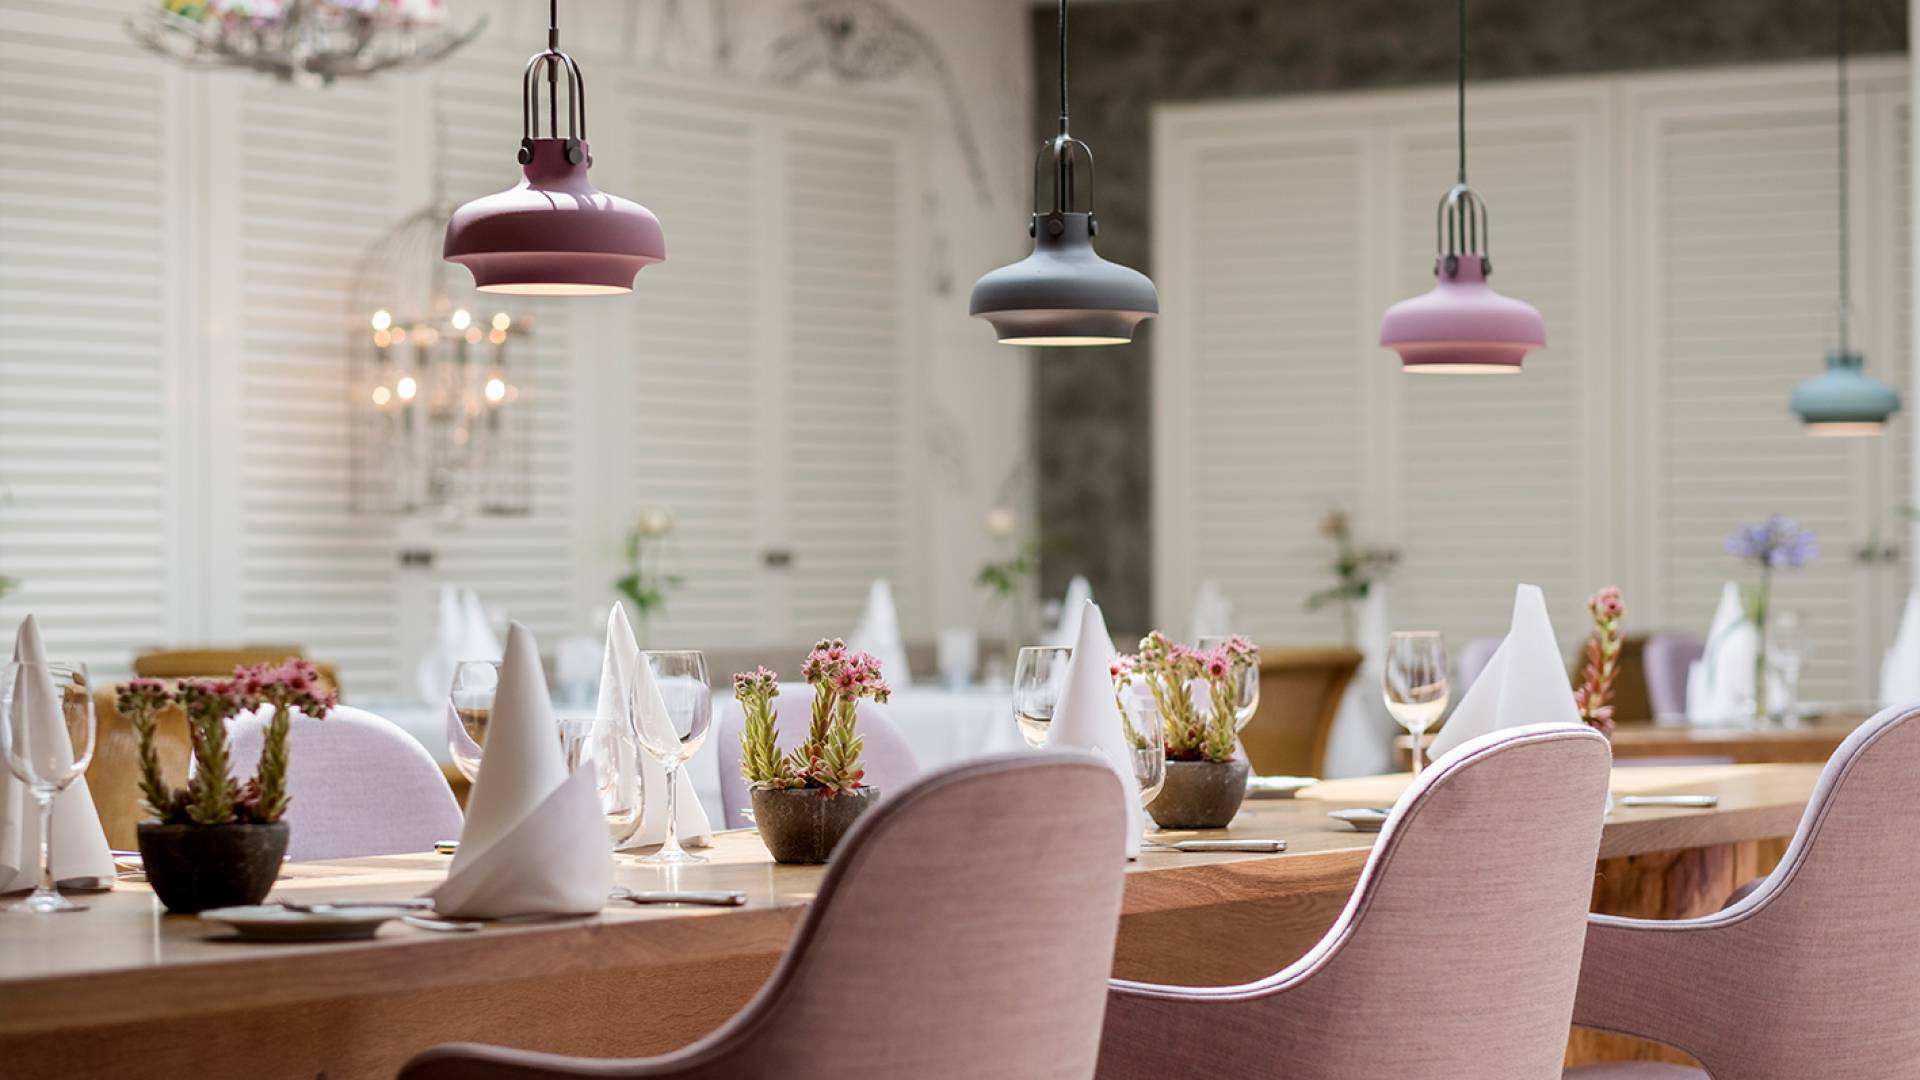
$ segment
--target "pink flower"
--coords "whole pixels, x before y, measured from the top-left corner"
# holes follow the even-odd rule
[[[1208,677],[1215,680],[1225,678],[1229,672],[1231,666],[1225,650],[1218,650],[1204,657],[1204,669]]]

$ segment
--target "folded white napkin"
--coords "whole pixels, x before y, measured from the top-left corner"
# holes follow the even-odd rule
[[[635,724],[654,724],[662,733],[664,742],[676,741],[664,698],[650,667],[643,659],[623,605],[614,604],[609,615],[603,665],[596,710],[596,725],[611,725],[619,722],[629,708],[635,709]],[[618,845],[623,849],[662,844],[666,833],[666,771],[661,764],[630,740],[614,740],[622,757],[619,767],[622,785],[638,784],[644,802],[638,831]],[[698,797],[690,771],[684,767],[677,771],[676,834],[681,844],[710,844],[711,826]],[[632,787],[626,786],[624,804],[631,805]]]
[[[502,655],[502,646],[489,618],[483,607],[477,590],[469,588],[461,590],[460,597],[463,627],[462,646],[465,654],[456,659],[462,660],[489,660]]]
[[[52,851],[54,877],[59,881],[113,882],[116,870],[84,776],[75,780],[54,799]],[[40,864],[38,811],[30,789],[0,762],[0,893],[32,888],[39,883]],[[64,725],[59,721],[60,693],[48,675],[41,678],[19,689],[8,721],[17,731],[28,716],[40,724],[41,742],[63,767],[72,765],[73,750]],[[46,664],[47,657],[36,619],[29,614],[17,630],[13,661]]]
[[[1920,699],[1920,587],[1910,592],[1895,638],[1884,656],[1880,674],[1879,703],[1882,707],[1907,704]]]
[[[457,664],[467,660],[492,660],[501,656],[501,646],[489,623],[475,591],[444,584],[439,590],[434,640],[416,667],[416,692],[424,703],[437,704],[446,699]]]
[[[1048,747],[1079,748],[1096,751],[1105,756],[1119,775],[1124,786],[1127,817],[1127,851],[1129,858],[1139,855],[1144,824],[1138,784],[1130,759],[1132,751],[1114,691],[1111,664],[1116,654],[1101,611],[1090,599],[1075,614],[1078,636],[1049,729]]]
[[[1082,613],[1093,599],[1089,581],[1082,575],[1076,575],[1070,579],[1060,611],[1059,620],[1047,643],[1058,646],[1073,646],[1079,637],[1079,624]]]
[[[883,673],[891,687],[899,688],[911,685],[911,675],[906,651],[899,624],[894,598],[889,581],[878,578],[871,584],[864,612],[846,642],[851,651],[871,653],[880,662]]]
[[[1435,759],[1470,739],[1499,729],[1543,723],[1581,724],[1565,661],[1558,647],[1541,588],[1523,583],[1517,588],[1510,630],[1491,660],[1455,708],[1431,746],[1430,757]]]
[[[1376,582],[1361,603],[1356,628],[1363,662],[1348,685],[1328,737],[1323,770],[1326,778],[1382,774],[1394,770],[1393,739],[1403,731],[1386,710],[1382,692],[1385,650],[1392,626],[1388,586]]]
[[[1212,579],[1202,581],[1195,593],[1190,613],[1190,632],[1192,640],[1197,641],[1203,637],[1228,635],[1234,632],[1232,604],[1217,581]]]
[[[1759,642],[1758,629],[1749,621],[1738,584],[1730,581],[1725,584],[1706,639],[1702,658],[1690,665],[1687,682],[1687,722],[1705,726],[1740,724],[1751,720],[1754,712],[1755,679],[1754,669]]]
[[[489,719],[485,764],[469,795],[466,820],[446,881],[433,893],[435,911],[453,917],[492,918],[538,914],[589,914],[603,908],[612,885],[611,845],[590,768],[567,774],[535,639],[517,622],[510,627],[498,690]]]

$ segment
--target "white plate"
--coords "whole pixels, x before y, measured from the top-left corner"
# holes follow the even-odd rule
[[[309,942],[363,940],[372,938],[382,924],[415,913],[404,906],[384,907],[359,906],[319,911],[292,911],[275,904],[220,908],[201,912],[201,920],[227,925],[243,937],[256,940]]]
[[[1319,782],[1318,778],[1294,776],[1256,776],[1249,776],[1246,797],[1252,799],[1294,799],[1298,792]]]
[[[1379,832],[1390,816],[1389,812],[1373,808],[1350,808],[1328,812],[1329,817],[1347,824],[1359,832]]]

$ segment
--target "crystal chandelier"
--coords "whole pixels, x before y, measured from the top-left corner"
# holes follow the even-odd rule
[[[450,26],[442,0],[147,0],[147,5],[124,24],[129,35],[145,48],[197,70],[236,67],[271,73],[282,81],[322,87],[341,77],[363,77],[389,70],[423,66],[443,58],[475,38],[487,24],[483,16],[464,31]]]
[[[453,207],[439,202],[404,219],[367,251],[354,281],[350,379],[353,434],[353,509],[359,513],[404,515],[426,513],[450,520],[469,515],[521,515],[530,511],[531,396],[524,367],[509,360],[530,327],[527,318],[499,308],[498,301],[450,280],[438,246]]]

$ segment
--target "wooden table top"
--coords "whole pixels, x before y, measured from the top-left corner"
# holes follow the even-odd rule
[[[1864,714],[1830,714],[1791,724],[1713,727],[1640,721],[1619,724],[1610,738],[1615,760],[1648,757],[1719,758],[1742,764],[1773,763],[1824,763],[1851,732],[1868,717]],[[1404,764],[1411,744],[1410,736],[1402,735],[1395,740],[1396,757]],[[1430,744],[1436,733],[1430,732],[1425,739]]]
[[[318,1001],[376,987],[389,991],[468,985],[496,979],[594,970],[611,966],[682,965],[782,950],[825,873],[824,867],[776,865],[752,831],[718,833],[707,864],[685,867],[669,882],[667,873],[619,855],[616,879],[633,888],[739,889],[750,902],[741,909],[611,906],[596,916],[527,924],[498,924],[470,934],[435,933],[392,922],[372,941],[334,944],[252,944],[228,939],[223,930],[192,917],[167,916],[145,885],[126,883],[87,898],[89,911],[53,916],[0,913],[0,1037],[74,1027],[83,1001],[87,1026]],[[1324,782],[1293,800],[1250,800],[1230,829],[1208,831],[1207,837],[1286,838],[1285,854],[1145,852],[1130,868],[1124,912],[1132,916],[1352,885],[1375,839],[1325,817],[1338,806],[1389,805],[1408,782],[1404,775]],[[1615,794],[1714,793],[1722,800],[1715,810],[1617,809],[1607,823],[1601,855],[1611,857],[1783,836],[1792,833],[1820,772],[1812,765],[1728,765],[1674,768],[1616,768]],[[443,881],[448,858],[423,854],[287,865],[275,895],[305,900],[417,897]]]

